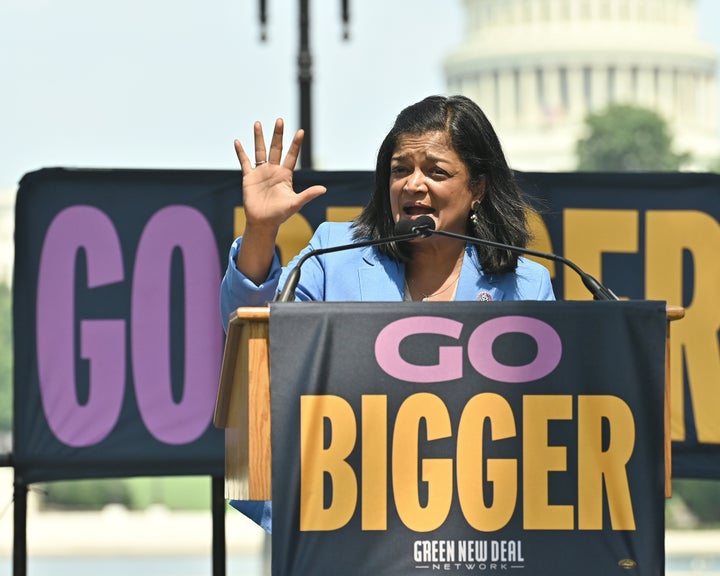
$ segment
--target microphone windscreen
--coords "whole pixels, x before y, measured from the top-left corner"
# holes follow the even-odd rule
[[[394,229],[393,235],[399,236],[412,233],[412,227],[415,225],[413,221],[409,219],[401,219],[395,224]]]
[[[425,228],[431,230],[435,230],[435,221],[430,216],[426,215],[422,215],[413,221],[414,223],[414,228]]]
[[[427,228],[433,230],[435,229],[435,222],[430,216],[424,215],[414,219],[402,219],[397,222],[394,228],[394,235],[400,236],[413,233],[419,228]]]

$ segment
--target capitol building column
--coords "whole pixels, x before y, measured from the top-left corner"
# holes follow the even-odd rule
[[[486,70],[479,75],[479,85],[477,102],[483,109],[487,117],[494,123],[498,117],[498,111],[496,105],[496,80],[494,76],[491,72]]]
[[[677,124],[683,124],[697,128],[703,124],[699,120],[698,114],[701,109],[705,107],[702,102],[703,98],[703,88],[697,74],[692,72],[686,72],[677,74],[677,83],[676,98],[674,112],[674,119]]]
[[[535,67],[526,66],[521,69],[519,77],[520,107],[521,113],[518,120],[520,125],[534,127],[539,124],[540,118],[538,103],[537,78]]]
[[[637,72],[637,83],[636,104],[645,107],[652,108],[656,108],[656,95],[655,80],[656,76],[655,71],[647,67],[640,67]]]
[[[558,67],[554,66],[550,66],[545,69],[544,78],[544,111],[546,125],[554,125],[566,114],[561,100],[560,85],[560,75]]]
[[[616,69],[615,78],[615,90],[614,99],[617,103],[624,104],[633,101],[633,75],[631,67],[627,66],[623,66]]]
[[[658,70],[657,77],[656,96],[657,100],[656,105],[656,109],[664,118],[672,120],[675,116],[675,103],[677,96],[677,77],[673,70],[667,69]]]
[[[606,108],[609,103],[608,92],[608,72],[606,67],[596,65],[592,70],[590,82],[591,84],[591,99],[590,104],[591,108],[591,112],[599,112]]]
[[[513,84],[513,70],[505,69],[498,72],[497,105],[498,109],[496,118],[501,125],[511,126],[516,125],[516,104],[517,100]]]
[[[587,112],[584,94],[584,80],[583,82],[584,72],[582,66],[574,64],[568,67],[567,77],[568,79],[568,99],[569,105],[568,116],[568,120],[573,123],[581,123]]]
[[[701,125],[708,126],[718,126],[718,116],[720,113],[716,104],[718,101],[718,84],[716,79],[712,76],[708,74],[703,74],[698,79],[698,83],[701,87],[700,92],[702,95],[701,103],[702,102],[701,108],[702,112],[698,119]]]

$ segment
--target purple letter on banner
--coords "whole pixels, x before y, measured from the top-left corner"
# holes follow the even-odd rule
[[[461,322],[439,317],[419,316],[401,319],[394,322],[385,327],[378,335],[375,345],[375,356],[379,366],[389,375],[399,380],[410,382],[425,383],[449,381],[461,378],[463,369],[463,352],[461,346],[439,346],[439,360],[437,365],[431,366],[410,364],[403,359],[399,352],[400,343],[408,336],[419,334],[435,334],[459,338],[463,326]]]
[[[169,444],[191,443],[204,433],[212,418],[216,396],[222,348],[222,331],[218,329],[218,287],[221,275],[214,234],[204,216],[197,210],[184,206],[171,206],[160,210],[147,224],[139,243],[133,276],[131,325],[134,380],[139,410],[146,427],[155,438]],[[181,402],[175,402],[172,395],[170,340],[170,283],[172,252],[180,248],[184,261],[185,315],[184,387]]]
[[[115,426],[122,406],[125,378],[125,323],[121,320],[85,320],[80,322],[80,355],[90,363],[89,397],[85,405],[78,404],[75,381],[75,269],[77,252],[82,248],[86,252],[88,289],[122,281],[124,276],[120,243],[112,222],[102,211],[90,206],[76,206],[65,209],[56,216],[47,231],[40,259],[36,316],[37,347],[40,393],[48,425],[58,439],[69,446],[86,447],[102,441]]]
[[[468,354],[471,364],[480,374],[497,381],[509,383],[518,383],[535,381],[551,373],[559,364],[562,353],[562,344],[559,336],[552,326],[536,318],[521,316],[507,316],[488,320],[477,327],[470,336],[468,343]],[[538,348],[536,358],[531,362],[523,366],[508,366],[497,362],[492,351],[493,343],[498,336],[511,333],[522,333],[534,338]]]

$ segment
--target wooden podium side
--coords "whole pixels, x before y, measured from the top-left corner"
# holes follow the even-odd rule
[[[214,426],[225,429],[225,498],[237,500],[271,500],[271,424],[269,358],[269,309],[265,307],[237,309],[229,321],[214,417]]]
[[[668,322],[666,334],[666,348],[664,404],[664,446],[665,468],[665,497],[669,499],[672,495],[672,452],[671,445],[672,441],[671,436],[671,394],[670,371],[670,340],[671,322],[683,318],[685,314],[684,308],[679,306],[673,306],[667,305],[667,314]]]
[[[215,427],[225,429],[225,495],[227,499],[248,500],[271,500],[271,428],[269,350],[269,309],[265,307],[237,308],[230,320],[226,339],[214,420]],[[665,491],[666,497],[672,496],[672,472],[670,418],[670,322],[683,318],[685,313],[684,308],[676,306],[667,306],[668,330],[667,328],[664,424]]]

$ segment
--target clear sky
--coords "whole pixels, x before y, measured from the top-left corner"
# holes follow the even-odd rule
[[[259,119],[269,128],[277,116],[283,116],[292,131],[298,127],[297,51],[298,1],[267,0],[269,15],[267,43],[261,43],[257,0],[0,0],[0,190],[14,187],[24,173],[49,166],[236,169],[237,165],[232,145],[233,138],[250,141],[252,121]],[[445,54],[463,41],[461,0],[351,0],[350,41],[342,41],[341,0],[310,0],[314,82],[313,86],[315,167],[322,170],[372,169],[378,145],[402,107],[425,96],[445,91],[442,63]],[[697,0],[700,35],[720,52],[720,0]]]

